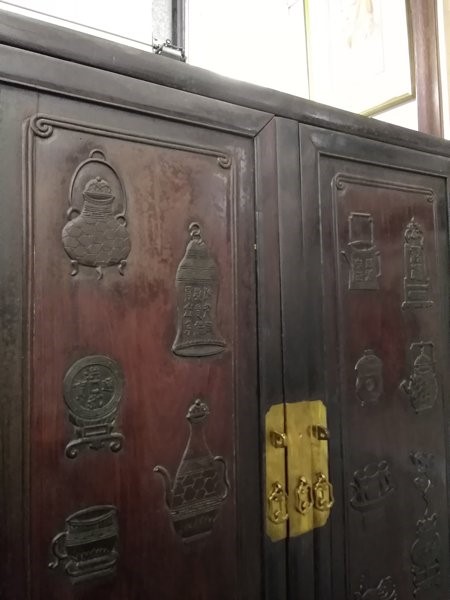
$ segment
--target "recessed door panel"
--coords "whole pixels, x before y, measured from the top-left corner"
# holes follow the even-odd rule
[[[233,137],[170,124],[164,137],[164,125],[154,121],[158,136],[147,119],[122,120],[111,127],[111,116],[92,119],[94,109],[72,111],[52,101],[56,114],[32,116],[25,129],[25,160],[31,241],[29,254],[32,283],[31,344],[30,475],[32,584],[33,598],[98,598],[137,600],[154,595],[163,600],[241,597],[242,579],[236,542],[241,520],[247,520],[240,507],[240,480],[247,458],[240,462],[235,448],[250,430],[239,416],[249,403],[256,410],[253,249],[252,188],[249,144]]]

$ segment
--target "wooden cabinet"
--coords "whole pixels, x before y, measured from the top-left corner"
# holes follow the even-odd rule
[[[1,380],[0,596],[6,600],[143,600],[154,596],[162,600],[356,600],[360,598],[446,600],[449,591],[448,414],[448,183],[450,148],[445,142],[221,78],[184,65],[2,13],[0,21],[0,123],[2,202],[0,270]],[[278,428],[267,428],[268,415],[278,413]]]

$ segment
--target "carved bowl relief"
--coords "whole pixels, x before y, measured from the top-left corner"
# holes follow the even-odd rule
[[[119,554],[118,547],[118,539],[119,533],[116,507],[109,505],[101,505],[99,506],[92,506],[72,514],[66,518],[64,530],[55,536],[51,544],[51,551],[52,559],[48,566],[53,570],[60,566],[73,584],[94,580],[114,575]]]
[[[62,240],[64,248],[71,260],[72,268],[72,275],[77,275],[80,265],[97,269],[98,278],[103,277],[103,268],[117,265],[122,276],[131,247],[126,218],[126,197],[123,185],[116,171],[107,161],[103,151],[96,149],[89,154],[89,158],[81,163],[77,168],[72,179],[69,196],[69,208],[67,212],[68,221],[62,232]]]
[[[393,493],[394,489],[390,467],[388,461],[382,461],[378,463],[371,463],[354,473],[353,480],[350,484],[351,496],[350,502],[353,508],[359,511],[364,512],[378,508]]]

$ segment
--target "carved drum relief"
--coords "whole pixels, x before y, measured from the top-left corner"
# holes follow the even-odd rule
[[[105,154],[100,150],[96,149],[89,154],[89,158],[78,166],[72,178],[69,197],[68,222],[64,227],[62,233],[62,240],[64,248],[71,260],[73,276],[79,272],[79,265],[95,268],[100,279],[103,275],[103,268],[116,265],[123,276],[131,246],[126,219],[126,197],[123,185],[116,171],[106,160]]]
[[[118,410],[123,391],[124,379],[121,369],[117,362],[108,357],[95,355],[85,357],[75,362],[68,370],[64,379],[64,398],[69,415],[69,419],[73,426],[76,438],[68,443],[66,447],[66,457],[75,458],[84,445],[96,451],[108,445],[112,451],[117,452],[122,448],[123,440],[123,435],[114,430]]]
[[[383,365],[381,359],[370,349],[366,349],[355,365],[355,370],[357,374],[355,388],[356,386],[356,394],[360,401],[362,406],[374,403],[378,401],[383,392]]]
[[[437,399],[439,388],[436,373],[434,357],[434,344],[431,342],[422,342],[412,343],[409,350],[411,369],[409,377],[401,382],[400,387],[401,391],[407,396],[412,406],[416,413],[420,413],[426,410],[433,408]]]
[[[187,245],[185,254],[178,267],[176,275],[177,307],[177,331],[172,350],[176,355],[186,357],[201,357],[215,355],[224,351],[226,344],[217,327],[216,318],[216,311],[219,283],[217,267],[211,254],[202,237],[200,225],[194,222],[189,225],[190,240]]]
[[[362,578],[359,591],[354,594],[353,600],[399,600],[397,588],[391,576],[389,576],[379,581],[378,586],[371,588],[367,588],[365,584],[365,577]]]
[[[102,505],[98,506],[92,506],[72,514],[66,518],[64,530],[56,535],[51,542],[51,551],[52,559],[48,566],[52,569],[62,568],[73,584],[109,577],[115,574],[117,561],[119,556],[118,544],[119,540],[119,532],[116,507],[109,505]]]
[[[191,431],[189,440],[173,481],[165,468],[158,465],[153,469],[164,478],[166,493],[166,503],[175,530],[184,542],[190,542],[210,534],[222,504],[228,496],[229,485],[225,460],[221,457],[212,455],[205,440],[204,433],[204,426],[209,414],[208,406],[201,399],[196,399],[189,409],[186,417],[189,422]]]
[[[351,497],[350,502],[354,509],[363,512],[369,511],[379,507],[394,491],[390,466],[387,461],[382,461],[378,463],[371,463],[354,473],[353,480],[350,484]]]
[[[404,268],[405,272],[404,281],[404,301],[401,308],[415,308],[428,307],[432,306],[433,302],[429,297],[430,287],[430,283],[427,271],[424,244],[424,234],[422,228],[413,216],[408,224],[404,233]]]
[[[348,219],[349,241],[347,245],[348,251],[342,251],[342,255],[346,258],[349,266],[349,277],[348,288],[351,290],[379,290],[379,284],[378,279],[381,274],[381,266],[380,253],[377,249],[374,240],[374,232],[373,217],[368,213],[351,212]]]

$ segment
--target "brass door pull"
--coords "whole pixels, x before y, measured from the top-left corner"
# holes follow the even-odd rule
[[[282,485],[278,480],[272,484],[272,490],[268,497],[268,517],[274,524],[280,524],[288,520],[287,505],[287,495]]]
[[[328,481],[327,477],[322,473],[317,473],[317,480],[313,487],[314,503],[314,507],[318,510],[323,512],[328,511],[333,507],[334,503],[334,497],[333,488],[332,484]]]
[[[313,507],[313,498],[312,487],[311,485],[304,476],[300,476],[298,482],[298,484],[295,490],[295,507],[298,512],[302,515],[306,515]]]

